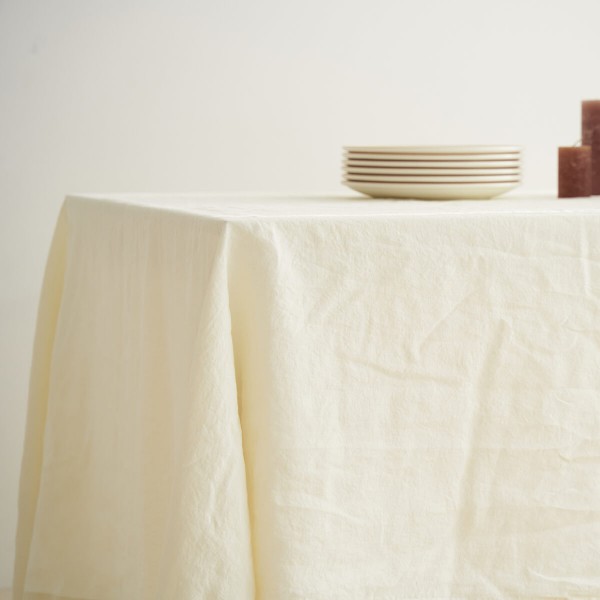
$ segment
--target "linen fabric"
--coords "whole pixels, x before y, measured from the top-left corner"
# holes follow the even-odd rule
[[[37,326],[21,484],[14,598],[35,600],[190,599],[347,600],[600,598],[600,201],[534,197],[458,202],[377,201],[357,198],[211,195],[156,195],[70,196],[62,207],[48,261]]]

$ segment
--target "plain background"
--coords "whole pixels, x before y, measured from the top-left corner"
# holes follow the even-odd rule
[[[0,587],[11,585],[19,469],[23,440],[29,370],[38,298],[49,243],[62,199],[69,192],[186,191],[344,191],[339,183],[342,144],[517,143],[524,148],[524,189],[556,190],[556,146],[573,144],[580,136],[580,99],[600,97],[600,2],[596,0],[359,0],[213,0],[0,0],[0,510]]]

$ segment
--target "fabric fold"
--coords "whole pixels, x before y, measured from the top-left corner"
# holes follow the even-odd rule
[[[15,573],[15,598],[113,598],[193,599],[198,597],[253,598],[254,586],[245,476],[232,345],[227,273],[227,222],[142,210],[68,198],[63,209],[46,275],[31,390],[30,416],[38,420],[30,428],[23,467],[18,564]],[[53,329],[64,271],[63,299],[58,326]]]
[[[485,202],[400,202],[343,198],[143,195],[69,197],[57,226],[40,306],[22,478],[15,593],[18,600],[196,599],[427,600],[600,597],[600,303],[600,205],[597,200],[507,199]]]
[[[49,252],[40,296],[32,361],[24,449],[22,461],[19,494],[19,511],[16,541],[15,564],[13,582],[13,597],[17,600],[23,597],[25,578],[34,526],[42,470],[44,435],[47,407],[47,400],[51,377],[53,345],[60,310],[65,272],[68,237],[68,227],[64,203],[57,220]]]

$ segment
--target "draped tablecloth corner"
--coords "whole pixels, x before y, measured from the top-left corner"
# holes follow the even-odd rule
[[[139,195],[72,195],[64,202],[48,259],[37,324],[21,480],[14,597],[19,600],[198,599],[468,599],[600,597],[600,201],[529,198],[444,203],[373,201],[355,198],[212,195]]]

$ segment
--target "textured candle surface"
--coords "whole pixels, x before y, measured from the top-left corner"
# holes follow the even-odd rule
[[[592,192],[592,178],[591,159],[592,151],[589,145],[580,147],[559,147],[558,160],[559,164],[558,175],[559,179],[558,184],[559,189],[558,196],[562,198],[590,196]]]
[[[591,174],[592,186],[591,193],[594,195],[600,195],[600,100],[588,100],[582,102],[582,144],[587,145],[591,147]]]

